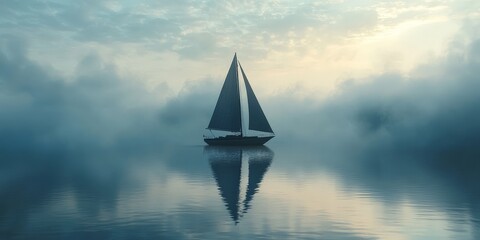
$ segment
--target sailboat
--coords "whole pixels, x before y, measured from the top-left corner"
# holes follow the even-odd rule
[[[204,141],[210,145],[262,145],[275,136],[273,131],[256,97],[244,71],[237,58],[235,53],[217,102],[209,124],[207,128],[211,134],[210,136],[204,136]],[[218,131],[229,132],[223,136],[216,136],[212,130]],[[240,69],[243,81],[240,81],[239,70]],[[242,109],[246,107],[248,111]],[[246,126],[248,120],[248,129]],[[241,101],[246,98],[246,101]]]

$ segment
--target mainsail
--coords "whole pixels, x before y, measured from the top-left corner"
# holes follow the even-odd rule
[[[240,97],[238,75],[237,58],[235,54],[223,86],[218,99],[215,109],[210,122],[207,129],[228,131],[235,132],[241,132],[242,127],[241,120],[241,112]]]
[[[273,133],[273,131],[255,95],[243,69],[239,63],[235,54],[221,91],[213,114],[207,129],[228,131],[233,132],[238,132],[242,133],[242,116],[239,79],[238,67],[240,67],[244,81],[248,106],[249,124],[248,129],[257,131]]]

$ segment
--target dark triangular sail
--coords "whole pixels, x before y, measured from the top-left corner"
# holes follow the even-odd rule
[[[244,73],[243,69],[240,64],[240,67],[245,84],[247,94],[249,114],[249,129],[254,130],[273,133],[273,131],[255,95],[251,86],[250,85],[245,73]]]
[[[228,72],[223,86],[218,99],[216,106],[209,124],[208,129],[228,131],[235,132],[241,132],[242,127],[241,120],[241,116],[240,97],[238,75],[237,58],[235,54]]]

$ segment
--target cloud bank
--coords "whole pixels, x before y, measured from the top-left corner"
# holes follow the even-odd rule
[[[13,153],[47,151],[85,151],[92,148],[119,147],[123,149],[145,149],[167,144],[202,144],[201,137],[213,110],[222,83],[218,79],[204,78],[186,82],[179,93],[167,100],[157,100],[168,90],[148,89],[136,79],[120,74],[117,65],[94,53],[88,54],[78,61],[72,78],[66,77],[47,65],[41,64],[31,58],[30,42],[21,37],[6,34],[1,37],[0,54],[0,149],[2,153]],[[418,66],[407,75],[394,72],[358,79],[344,80],[336,94],[322,101],[307,98],[300,100],[294,96],[296,89],[292,90],[293,95],[282,94],[259,99],[277,135],[271,144],[309,144],[337,150],[346,149],[365,151],[460,156],[478,153],[480,113],[476,105],[480,100],[475,90],[479,88],[480,42],[477,31],[465,24],[471,34],[457,36],[443,57],[432,57],[429,63]]]
[[[123,141],[129,141],[135,145],[135,137],[141,135],[150,135],[153,141],[157,138],[147,133],[158,129],[154,120],[155,110],[153,103],[153,96],[133,81],[124,79],[117,75],[115,67],[95,55],[90,55],[79,62],[75,79],[64,79],[47,67],[42,67],[26,57],[27,46],[16,38],[3,38],[1,42],[0,65],[0,108],[2,113],[0,117],[0,146],[1,152],[25,152],[49,150],[61,151],[66,150],[83,150],[96,147],[113,145]]]
[[[477,39],[458,49],[451,49],[445,57],[419,67],[407,77],[392,73],[389,73],[374,77],[362,84],[345,82],[339,93],[324,103],[311,119],[318,119],[310,124],[317,127],[312,132],[327,144],[337,142],[341,148],[346,142],[350,147],[371,148],[387,152],[393,150],[397,153],[421,153],[460,157],[467,156],[474,154],[478,157],[480,125],[480,111],[477,106],[480,98],[476,91],[480,86],[478,79],[480,75],[480,41]]]

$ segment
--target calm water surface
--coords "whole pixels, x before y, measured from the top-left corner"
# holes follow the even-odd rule
[[[166,147],[161,150],[140,154],[118,151],[86,151],[79,154],[30,154],[2,157],[0,172],[0,239],[259,239],[480,239],[480,205],[479,164],[474,160],[459,160],[452,157],[437,159],[420,159],[391,156],[352,156],[348,154],[325,154],[313,148],[273,146],[269,147],[246,148],[191,146]]]

